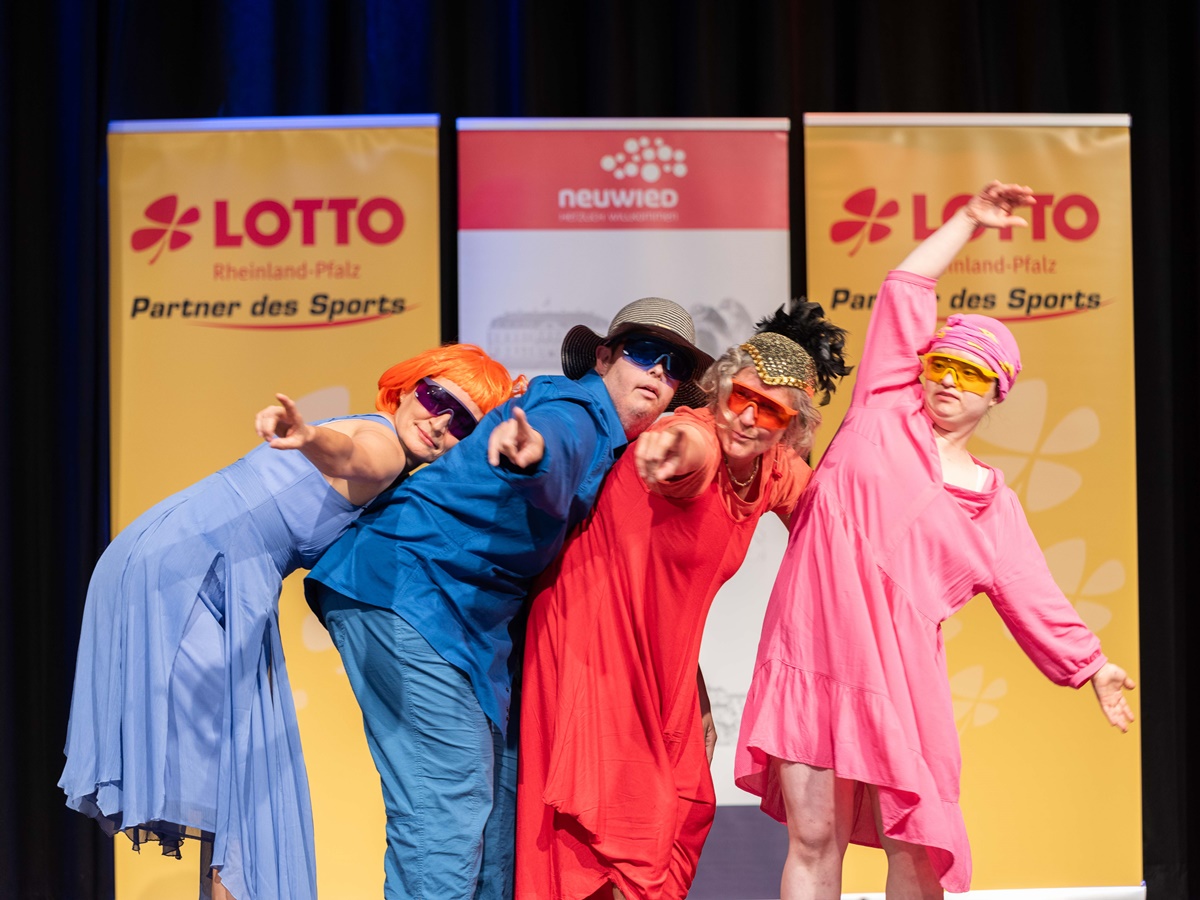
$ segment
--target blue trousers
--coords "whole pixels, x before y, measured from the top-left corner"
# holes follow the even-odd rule
[[[446,662],[404,619],[392,611],[362,604],[323,588],[319,599],[326,626],[339,653],[362,712],[367,741],[381,779],[386,815],[385,898],[411,900],[512,900],[515,832],[516,733],[508,742],[481,709],[467,674]]]

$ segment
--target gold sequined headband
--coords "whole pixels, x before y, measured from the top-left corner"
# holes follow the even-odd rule
[[[763,384],[795,387],[805,391],[810,398],[814,395],[817,372],[816,365],[809,353],[797,343],[782,335],[774,332],[763,332],[755,335],[740,346],[752,359]]]

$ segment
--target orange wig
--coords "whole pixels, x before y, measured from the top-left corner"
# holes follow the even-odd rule
[[[420,353],[389,368],[379,379],[376,407],[379,411],[391,413],[395,412],[404,394],[412,390],[423,377],[446,378],[465,390],[485,414],[511,397],[522,392],[526,380],[522,375],[515,383],[505,367],[490,357],[480,347],[470,344],[446,344]]]

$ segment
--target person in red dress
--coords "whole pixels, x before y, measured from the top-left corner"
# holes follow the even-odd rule
[[[515,897],[542,900],[683,898],[687,893],[716,807],[709,767],[716,738],[698,664],[703,625],[716,592],[739,569],[758,520],[770,511],[787,521],[811,473],[804,459],[821,418],[812,396],[827,393],[847,370],[842,359],[844,332],[825,320],[819,304],[802,302],[760,324],[758,333],[717,360],[700,382],[710,399],[707,409],[682,408],[645,432],[610,472],[592,516],[572,535],[559,558],[535,584],[527,628],[521,705]]]

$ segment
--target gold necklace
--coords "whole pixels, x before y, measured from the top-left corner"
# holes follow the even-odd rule
[[[739,489],[743,489],[749,486],[757,475],[761,456],[756,456],[754,460],[751,472],[745,480],[740,481],[735,477],[729,464],[728,456],[724,456],[724,460],[727,473],[732,484]]]

